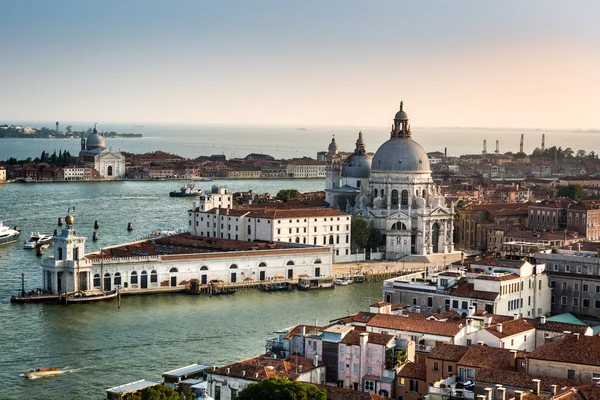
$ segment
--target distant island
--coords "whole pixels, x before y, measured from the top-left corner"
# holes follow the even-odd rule
[[[5,125],[0,125],[0,138],[38,138],[61,139],[65,139],[80,138],[82,134],[86,136],[92,133],[92,127],[85,131],[73,131],[71,125],[67,125],[64,131],[57,130],[44,127],[39,128],[17,125]],[[141,138],[144,136],[139,133],[118,133],[114,131],[102,133],[104,137],[111,138]]]

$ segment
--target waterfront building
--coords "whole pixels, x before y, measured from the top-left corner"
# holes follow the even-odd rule
[[[167,289],[186,289],[192,279],[198,279],[203,286],[214,280],[229,284],[246,281],[255,282],[282,279],[295,280],[301,275],[316,276],[331,275],[332,261],[331,249],[327,247],[288,243],[251,242],[193,236],[185,233],[145,240],[104,248],[97,252],[85,254],[85,237],[78,236],[70,226],[54,238],[54,255],[42,261],[43,289],[52,294],[99,289],[106,291],[118,288],[122,291],[152,292]]]
[[[252,358],[217,368],[207,373],[208,391],[209,395],[216,399],[225,400],[235,400],[238,394],[250,384],[272,377],[286,377],[290,380],[316,384],[325,384],[325,363],[309,359],[303,356],[291,355],[284,360],[279,359],[266,355],[261,355]]]
[[[423,281],[406,281],[401,277],[385,280],[383,287],[383,298],[389,303],[406,303],[427,312],[435,312],[441,310],[453,310],[465,316],[479,310],[487,313],[512,316],[516,314],[523,317],[536,317],[550,314],[550,291],[545,264],[533,264],[525,260],[496,259],[493,255],[467,260],[466,268],[446,271],[430,275]]]
[[[4,183],[6,180],[6,170],[4,166],[0,166],[0,183]]]
[[[138,392],[144,389],[154,386],[160,385],[160,383],[158,382],[147,380],[137,380],[139,381],[132,382],[118,386],[112,388],[106,389],[107,400],[125,400],[130,399]]]
[[[190,235],[224,239],[229,239],[247,241],[259,240],[272,242],[293,243],[317,246],[328,246],[332,249],[334,262],[353,261],[350,251],[351,216],[347,213],[329,208],[289,208],[283,209],[268,204],[246,208],[231,208],[231,195],[227,194],[226,189],[215,188],[212,193],[200,197],[194,208],[188,211],[188,227]]]
[[[85,139],[83,132],[81,138],[81,150],[79,154],[80,163],[90,163],[103,179],[116,179],[125,177],[125,156],[120,152],[111,150],[113,148],[106,148],[105,139],[97,130],[95,125],[93,132]]]
[[[395,260],[411,254],[427,255],[437,253],[450,253],[454,252],[453,233],[453,205],[447,206],[444,197],[432,179],[429,159],[423,148],[413,140],[408,118],[401,102],[400,109],[395,115],[389,140],[382,144],[372,158],[366,155],[364,140],[360,134],[354,154],[342,164],[337,145],[333,139],[327,155],[326,188],[327,200],[332,208],[344,210],[368,221],[370,227],[378,229],[385,238],[385,258],[391,260]]]

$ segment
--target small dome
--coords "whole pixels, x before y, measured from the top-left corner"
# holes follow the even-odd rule
[[[406,112],[403,111],[403,101],[401,101],[400,105],[400,109],[395,115],[394,120],[396,121],[400,120],[398,121],[408,120],[408,116]]]
[[[212,186],[211,191],[214,194],[220,193],[219,192],[221,188],[219,185],[216,184]]]
[[[74,221],[74,217],[70,215],[67,215],[65,219],[65,223],[68,225],[73,225]]]
[[[95,126],[93,132],[93,133],[88,136],[86,140],[86,147],[89,151],[90,150],[97,148],[105,148],[105,140],[103,136],[99,134]]]
[[[338,151],[338,146],[336,142],[335,143],[335,138],[332,138],[332,140],[330,144],[329,145],[328,150],[330,154],[336,154]]]
[[[400,137],[396,137],[390,139],[380,146],[372,160],[371,172],[420,172],[427,173],[431,172],[428,156],[422,147],[416,142],[408,138]]]
[[[372,162],[371,157],[365,154],[353,154],[344,161],[342,168],[341,175],[342,177],[361,178],[368,178],[370,175]]]

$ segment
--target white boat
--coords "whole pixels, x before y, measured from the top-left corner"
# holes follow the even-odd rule
[[[336,278],[332,281],[335,285],[346,286],[354,282],[353,281],[353,280],[347,277],[343,276]]]
[[[52,236],[48,235],[41,234],[38,232],[32,232],[29,241],[26,241],[23,246],[24,249],[34,249],[41,246],[45,244],[49,244],[52,240]]]
[[[19,239],[20,234],[20,230],[14,229],[11,228],[5,225],[3,221],[0,221],[0,244],[10,243],[15,241]]]
[[[62,373],[62,371],[58,368],[37,368],[39,369],[34,369],[23,371],[24,376],[29,379],[33,379],[51,376],[58,375]]]
[[[334,289],[335,287],[333,283],[333,277],[308,277],[304,276],[299,278],[298,283],[298,289],[301,290],[327,289]]]
[[[104,301],[108,301],[114,299],[118,296],[118,290],[109,291],[93,290],[88,291],[80,291],[66,294],[63,298],[63,302],[66,304],[81,303],[87,303]]]

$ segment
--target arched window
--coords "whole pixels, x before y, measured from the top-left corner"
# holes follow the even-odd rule
[[[248,225],[247,230],[248,235],[252,234],[251,233],[251,227],[252,226]]]
[[[401,205],[403,206],[407,206],[408,204],[408,192],[407,190],[403,190],[401,194]]]
[[[209,269],[207,266],[203,266],[199,269],[202,271],[205,271]]]
[[[107,171],[107,176],[113,176],[113,166],[108,166]]]
[[[383,199],[384,195],[384,189],[381,189],[381,196]]]
[[[177,268],[172,268],[168,271],[171,273],[175,273],[178,272]]]
[[[329,238],[329,244],[334,244],[334,237],[332,234]]]
[[[316,259],[314,263],[317,264],[321,264],[322,263],[321,259]]]
[[[294,262],[290,260],[291,261],[288,261],[286,265],[291,266],[295,265],[294,264]]]
[[[260,268],[265,267],[267,267],[267,264],[265,262],[261,262],[259,265]]]
[[[406,230],[406,225],[404,223],[400,222],[397,222],[392,225],[391,230]]]
[[[133,271],[131,274],[131,276],[130,281],[132,285],[138,283],[138,275],[136,271]]]
[[[314,237],[313,239],[314,245],[317,245],[317,237]]]
[[[296,243],[299,243],[300,242],[300,238],[298,237],[296,237],[295,240]]]
[[[377,197],[378,193],[378,190],[376,189],[374,189],[374,197]]]
[[[157,283],[158,278],[157,276],[157,272],[156,270],[152,270],[150,275],[151,277],[151,283]]]
[[[121,285],[121,274],[118,272],[116,272],[114,276],[114,285]]]
[[[93,286],[96,287],[100,287],[101,285],[101,281],[100,276],[99,274],[95,274],[93,278]]]
[[[232,264],[230,267],[230,269],[237,269],[238,268],[236,264]]]
[[[422,191],[422,197],[425,198],[426,196],[426,191],[424,188]]]
[[[391,205],[393,206],[397,206],[398,204],[398,192],[395,188],[391,193]]]

